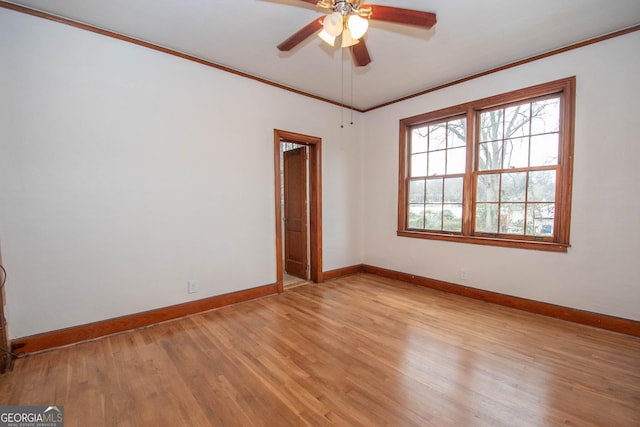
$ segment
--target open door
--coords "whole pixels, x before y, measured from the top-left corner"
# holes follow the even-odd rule
[[[306,268],[306,279],[318,283],[323,282],[322,264],[322,163],[321,138],[296,133],[282,130],[274,129],[274,172],[275,194],[275,221],[276,285],[279,292],[283,292],[284,257],[290,260],[287,270],[295,270],[294,264],[300,268]],[[282,171],[285,156],[282,150],[282,143],[293,143],[303,147],[308,155],[308,170],[298,172],[306,174],[306,178],[295,179],[301,185],[308,186],[308,203],[301,203],[308,211],[308,216],[300,211],[301,221],[307,221],[308,235],[300,236],[300,238],[308,239],[308,243],[301,241],[288,244],[290,251],[294,245],[303,248],[308,248],[308,253],[298,255],[290,253],[284,254],[283,247],[285,238],[283,217],[287,217],[289,239],[295,239],[295,220],[289,219],[296,217],[292,212],[283,213],[284,208],[282,201],[284,186]],[[293,157],[297,154],[290,154],[289,161],[305,163],[304,156],[300,155],[295,161]],[[300,255],[307,257],[304,261]],[[293,166],[286,169],[294,170]],[[288,209],[294,209],[291,205]]]
[[[284,228],[284,265],[286,273],[308,280],[307,233],[307,169],[306,164],[307,146],[283,152],[284,172],[284,214],[283,218]]]

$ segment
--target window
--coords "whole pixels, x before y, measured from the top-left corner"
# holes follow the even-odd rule
[[[569,230],[573,145],[573,121],[575,82],[574,77],[532,87],[405,119],[400,121],[400,168],[398,214],[398,235],[403,236],[555,251],[566,251],[569,244]]]

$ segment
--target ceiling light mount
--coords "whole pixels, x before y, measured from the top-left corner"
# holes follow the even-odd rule
[[[359,12],[360,1],[354,2],[346,0],[339,0],[331,3],[325,0],[321,0],[317,5],[321,7],[332,9],[333,13],[324,18],[322,22],[323,29],[318,35],[321,39],[330,45],[335,47],[335,41],[337,37],[342,36],[341,47],[349,47],[359,43],[359,39],[364,36],[368,28],[368,19],[371,14],[371,8]]]

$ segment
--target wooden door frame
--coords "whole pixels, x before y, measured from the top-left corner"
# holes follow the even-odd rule
[[[280,155],[282,142],[290,142],[307,146],[309,150],[309,171],[308,175],[309,185],[309,257],[310,269],[309,276],[311,281],[318,283],[323,282],[322,265],[322,215],[321,142],[321,138],[301,134],[278,129],[274,129],[274,167],[275,189],[276,261],[276,270],[277,274],[276,281],[278,292],[283,292],[283,254],[282,227],[281,164]]]

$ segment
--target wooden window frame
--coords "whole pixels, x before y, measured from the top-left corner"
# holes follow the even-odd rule
[[[575,99],[576,77],[571,77],[537,85],[407,118],[400,119],[399,140],[398,218],[397,236],[497,246],[558,252],[567,252],[569,247],[573,166]],[[475,207],[476,203],[475,184],[477,172],[478,128],[479,113],[483,110],[519,103],[551,95],[559,95],[560,99],[559,158],[558,174],[556,186],[556,208],[554,234],[552,238],[521,238],[517,235],[496,234],[492,235],[481,235],[474,233]],[[463,192],[463,215],[461,232],[439,232],[407,228],[408,216],[409,154],[408,149],[410,131],[414,126],[462,115],[466,115],[467,131],[467,153]]]

